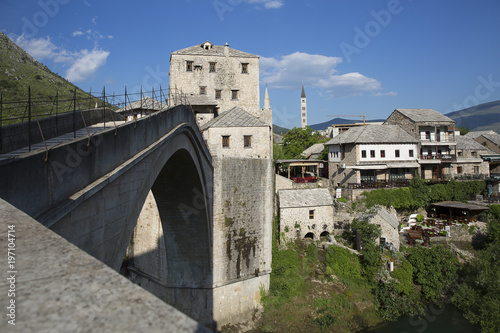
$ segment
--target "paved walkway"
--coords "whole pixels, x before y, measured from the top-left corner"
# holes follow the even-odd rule
[[[104,130],[108,130],[115,127],[115,123],[117,127],[118,126],[126,122],[124,121],[109,121],[105,123],[100,123],[84,128],[80,129],[76,131],[76,136],[73,132],[49,139],[44,142],[41,142],[31,145],[31,151],[26,147],[2,154],[0,154],[0,161],[6,160],[8,159],[21,157],[23,155],[32,152],[36,152],[42,150],[50,149],[58,145],[75,139],[84,137],[91,136]]]

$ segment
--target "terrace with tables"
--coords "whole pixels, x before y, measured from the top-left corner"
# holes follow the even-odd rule
[[[400,232],[405,234],[409,245],[415,245],[417,242],[424,246],[429,245],[431,237],[445,237],[450,235],[451,226],[466,226],[471,223],[478,222],[478,216],[483,212],[490,208],[483,206],[474,204],[449,201],[437,203],[433,204],[429,207],[428,218],[425,218],[420,222],[416,220],[417,214],[411,215],[407,226],[403,227]]]

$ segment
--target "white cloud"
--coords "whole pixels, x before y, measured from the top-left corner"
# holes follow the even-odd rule
[[[397,96],[397,92],[391,91],[384,93],[380,92],[372,94],[372,96],[378,96],[376,97],[383,96],[388,96],[392,97]]]
[[[94,16],[91,20],[91,22],[95,25],[97,25],[97,20],[98,16]]]
[[[282,7],[283,5],[284,7],[284,0],[245,0],[249,3],[254,4],[262,4],[267,9],[277,9]]]
[[[60,63],[70,68],[66,71],[66,78],[71,81],[75,82],[82,81],[94,75],[97,70],[105,63],[110,52],[101,50],[94,48],[93,50],[83,49],[79,51],[73,52],[61,48],[53,44],[49,37],[34,38],[28,39],[22,35],[12,40],[38,61],[49,59],[56,63]],[[73,35],[78,36],[79,34],[77,30]]]
[[[301,84],[318,88],[324,91],[329,95],[333,97],[343,97],[359,95],[368,92],[372,92],[381,90],[381,83],[376,79],[367,77],[357,72],[338,74],[336,67],[342,62],[342,58],[321,55],[296,52],[289,55],[282,56],[281,58],[271,58],[261,57],[260,65],[262,82],[276,88],[289,89],[291,90],[299,88]]]
[[[95,74],[95,73],[105,62],[110,53],[111,52],[100,50],[95,49],[90,52],[87,50],[83,50],[80,55],[68,70],[66,74],[66,78],[70,81],[75,82],[82,81]]]
[[[34,58],[40,61],[47,58],[52,58],[57,56],[57,47],[51,42],[50,37],[42,38],[35,38],[29,39],[24,37],[24,34],[14,39],[16,44],[22,48]]]
[[[98,32],[98,31],[90,29],[83,31],[81,29],[76,31],[72,34],[73,37],[84,36],[88,39],[86,40],[93,40],[110,39],[115,38],[111,35],[109,35],[105,36]]]

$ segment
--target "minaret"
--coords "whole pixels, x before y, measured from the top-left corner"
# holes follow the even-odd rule
[[[307,126],[307,109],[306,96],[303,84],[302,86],[301,101],[301,127],[304,128]]]

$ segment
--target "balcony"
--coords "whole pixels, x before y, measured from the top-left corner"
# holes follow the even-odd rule
[[[445,162],[452,162],[456,161],[456,157],[455,155],[441,154],[438,154],[434,155],[421,155],[420,158],[423,162],[427,161],[432,162],[433,160],[437,160]]]

